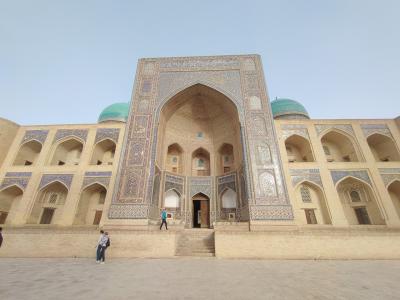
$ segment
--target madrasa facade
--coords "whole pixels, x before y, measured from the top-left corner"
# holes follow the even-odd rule
[[[230,56],[147,58],[139,60],[130,103],[114,103],[102,111],[96,124],[21,126],[5,119],[0,119],[0,221],[5,239],[0,256],[90,256],[100,227],[108,230],[113,241],[109,254],[116,257],[146,256],[153,257],[204,254],[222,257],[297,258],[400,258],[400,119],[311,119],[303,105],[294,100],[281,98],[270,101],[266,85],[260,55],[236,55]],[[161,208],[167,209],[169,231],[159,231]]]

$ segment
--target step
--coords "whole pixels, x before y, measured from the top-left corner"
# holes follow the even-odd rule
[[[209,229],[185,229],[178,234],[176,242],[176,247],[175,256],[215,256],[215,246],[214,231]]]

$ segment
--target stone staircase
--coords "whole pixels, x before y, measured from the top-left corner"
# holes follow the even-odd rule
[[[175,255],[178,256],[202,256],[211,257],[215,256],[215,247],[214,230],[208,229],[185,229],[178,233],[177,235]]]

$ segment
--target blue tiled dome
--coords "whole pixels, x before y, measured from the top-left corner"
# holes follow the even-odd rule
[[[309,117],[308,113],[302,104],[294,100],[289,99],[285,98],[278,98],[271,102],[271,106],[273,115],[274,118],[279,119],[279,118],[286,119],[305,119],[303,118],[309,119]]]
[[[105,108],[101,113],[98,119],[99,124],[100,122],[113,121],[126,122],[128,117],[129,111],[129,103],[115,103]]]

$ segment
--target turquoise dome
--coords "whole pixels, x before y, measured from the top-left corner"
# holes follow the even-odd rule
[[[129,111],[129,103],[115,103],[105,108],[101,113],[98,119],[98,122],[115,121],[122,122],[126,122],[128,117]]]
[[[271,102],[272,113],[274,118],[277,119],[309,119],[309,117],[308,113],[302,104],[294,100],[283,98],[276,98],[275,100]]]

